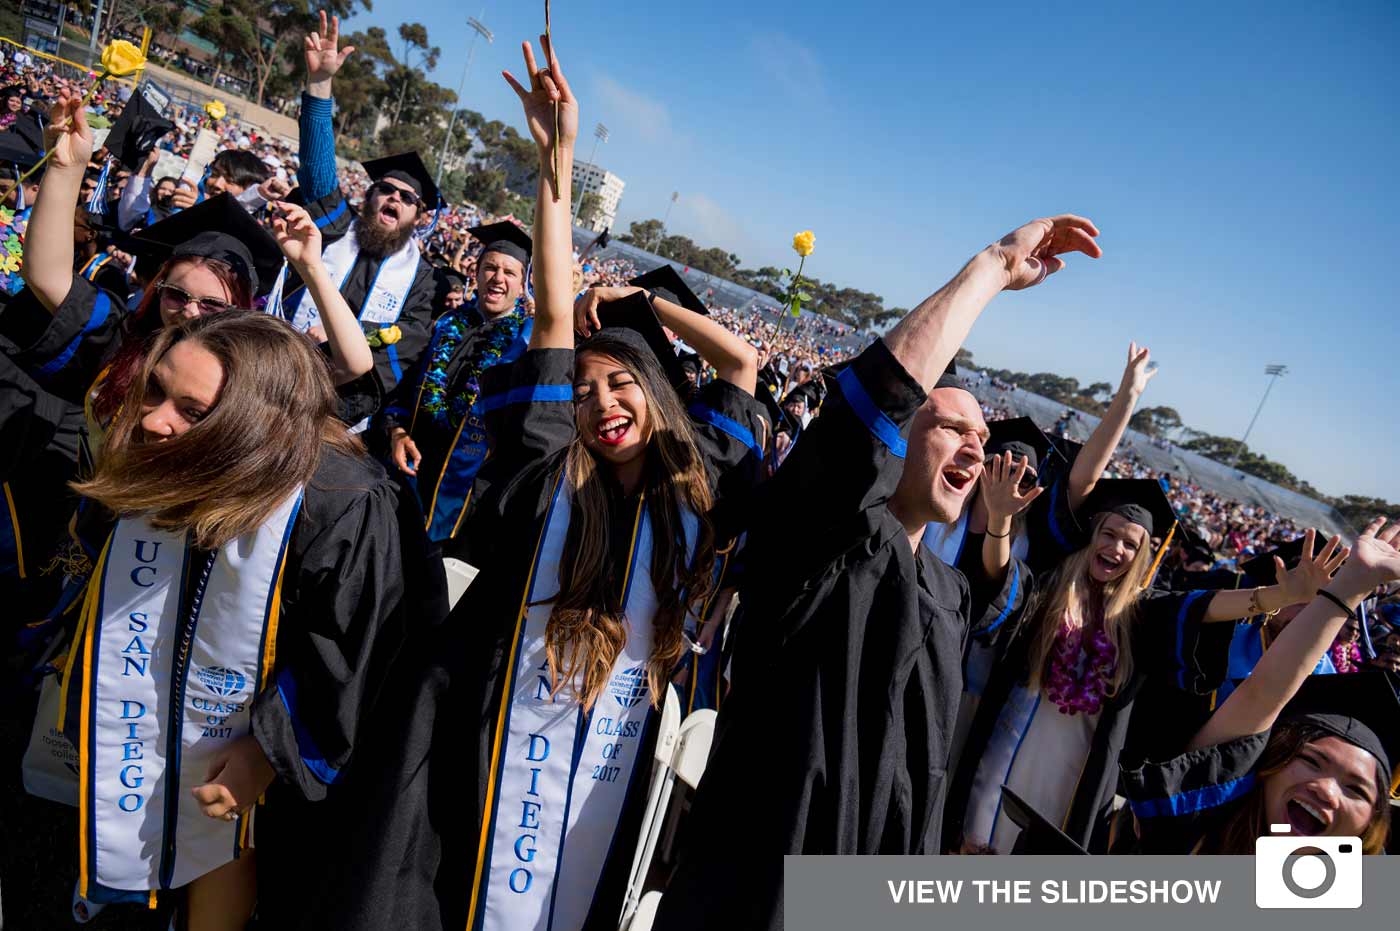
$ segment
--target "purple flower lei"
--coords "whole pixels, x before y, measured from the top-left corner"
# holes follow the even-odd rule
[[[1106,691],[1116,665],[1117,649],[1103,629],[1094,632],[1085,650],[1082,628],[1072,627],[1065,621],[1057,635],[1045,681],[1045,693],[1059,708],[1062,714],[1086,713],[1091,714],[1099,712]],[[1080,679],[1081,656],[1086,656],[1082,666],[1084,673]]]
[[[1333,664],[1339,674],[1357,672],[1362,659],[1361,653],[1356,641],[1335,642],[1329,650]]]

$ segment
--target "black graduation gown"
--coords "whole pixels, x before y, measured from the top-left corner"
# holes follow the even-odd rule
[[[1058,821],[1061,830],[1092,853],[1102,852],[1108,842],[1108,816],[1118,783],[1119,763],[1131,723],[1136,717],[1137,727],[1149,729],[1170,719],[1174,704],[1164,700],[1153,704],[1154,715],[1134,715],[1134,703],[1148,682],[1160,682],[1182,696],[1183,707],[1189,707],[1196,696],[1208,695],[1224,677],[1234,625],[1230,623],[1207,623],[1203,619],[1211,592],[1152,592],[1139,602],[1139,616],[1132,631],[1133,675],[1117,695],[1105,701],[1067,813]],[[996,644],[998,653],[956,771],[945,820],[944,849],[959,850],[975,773],[1014,687],[1025,685],[1033,636],[1028,624],[1009,630]],[[1046,708],[1045,713],[1059,713],[1057,708]]]
[[[528,350],[515,364],[489,369],[483,389],[492,449],[478,476],[462,539],[468,544],[463,554],[481,572],[441,629],[423,641],[420,655],[404,662],[379,721],[373,772],[358,774],[363,788],[360,829],[337,863],[338,881],[326,890],[308,927],[354,929],[412,928],[427,931],[466,929],[483,819],[488,812],[488,782],[502,694],[509,673],[516,623],[559,469],[575,431],[572,391],[572,350]],[[721,477],[756,480],[761,464],[751,437],[760,408],[753,398],[726,382],[717,382],[696,400],[741,428],[732,432],[695,418],[698,450],[714,487],[723,488]],[[655,729],[653,713],[632,783],[585,928],[615,929],[642,814]],[[612,548],[619,561],[627,556],[626,539]],[[620,515],[630,522],[636,505],[629,503]],[[492,406],[507,393],[520,401]],[[620,591],[624,572],[613,573]]]
[[[938,853],[948,752],[962,683],[961,656],[969,630],[1012,614],[1021,606],[1026,570],[1019,565],[997,592],[974,594],[964,576],[915,546],[885,505],[902,475],[906,428],[927,395],[879,340],[851,363],[783,465],[754,502],[741,591],[746,619],[735,646],[732,688],[721,710],[708,766],[683,832],[681,859],[657,915],[656,929],[781,928],[783,854],[919,854]]]
[[[319,883],[318,871],[331,865],[324,852],[357,827],[355,813],[344,808],[344,785],[355,778],[353,758],[393,662],[410,628],[432,625],[433,583],[426,571],[426,542],[414,508],[374,460],[327,449],[305,493],[288,543],[276,648],[276,670],[251,707],[251,730],[277,775],[255,817],[254,843],[257,853],[259,914],[266,927],[281,927],[301,915],[306,906],[305,890]],[[99,550],[113,524],[109,513],[85,508],[79,530],[90,549]],[[76,716],[64,731],[73,739],[79,732]],[[76,713],[78,689],[70,691],[71,713]]]
[[[395,325],[399,328],[402,337],[395,344],[372,348],[374,367],[371,372],[338,388],[342,403],[341,418],[353,426],[380,411],[407,371],[415,365],[428,342],[431,331],[431,315],[436,287],[433,268],[420,253],[416,274]],[[324,245],[328,246],[348,233],[356,214],[339,188],[322,199],[303,205],[321,229]],[[341,293],[357,317],[361,316],[382,264],[381,260],[361,254],[340,286]],[[304,293],[304,286],[297,274],[289,267],[283,293],[285,314],[289,320]],[[367,336],[389,325],[365,322],[363,328]]]
[[[1138,828],[1136,854],[1163,854],[1220,853],[1216,834],[1256,786],[1255,772],[1272,732],[1267,731],[1230,740],[1218,745],[1191,750],[1157,762],[1147,762],[1123,771],[1122,786]]]

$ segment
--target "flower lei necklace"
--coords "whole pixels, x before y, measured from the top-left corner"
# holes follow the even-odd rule
[[[1352,639],[1344,642],[1336,642],[1329,649],[1330,656],[1337,673],[1342,674],[1352,673],[1358,671],[1362,658],[1358,643]]]
[[[465,309],[450,312],[442,317],[436,326],[429,361],[424,373],[420,407],[436,424],[455,431],[477,400],[480,389],[480,373],[497,363],[503,354],[518,337],[526,318],[525,303],[522,296],[508,314],[484,325],[491,327],[490,335],[478,346],[459,371],[460,390],[450,395],[448,368],[461,342],[476,328],[468,318]]]
[[[1116,665],[1117,649],[1102,628],[1093,632],[1086,647],[1083,628],[1070,625],[1068,616],[1062,621],[1051,655],[1049,668],[1045,680],[1045,693],[1059,708],[1062,714],[1094,714],[1100,711],[1105,693]]]

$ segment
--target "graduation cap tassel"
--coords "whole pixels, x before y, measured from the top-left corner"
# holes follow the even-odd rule
[[[441,211],[444,207],[440,204],[433,212],[431,221],[425,226],[415,230],[414,235],[420,242],[426,242],[435,229],[439,221]]]
[[[95,213],[102,213],[106,197],[109,178],[113,162],[113,158],[109,157],[105,160],[92,195],[86,206],[89,211]]]
[[[288,268],[288,262],[284,259],[280,269],[264,305],[264,312],[273,316],[283,316],[281,304]]]
[[[1175,522],[1168,532],[1153,562],[1150,570],[1140,590],[1145,591],[1151,587],[1161,563],[1169,549],[1176,530],[1179,524]]]

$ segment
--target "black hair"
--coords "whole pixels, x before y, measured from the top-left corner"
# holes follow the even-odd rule
[[[272,169],[253,153],[245,150],[227,150],[217,154],[209,166],[209,174],[219,176],[232,184],[245,188],[254,187],[268,180],[273,174]]]

